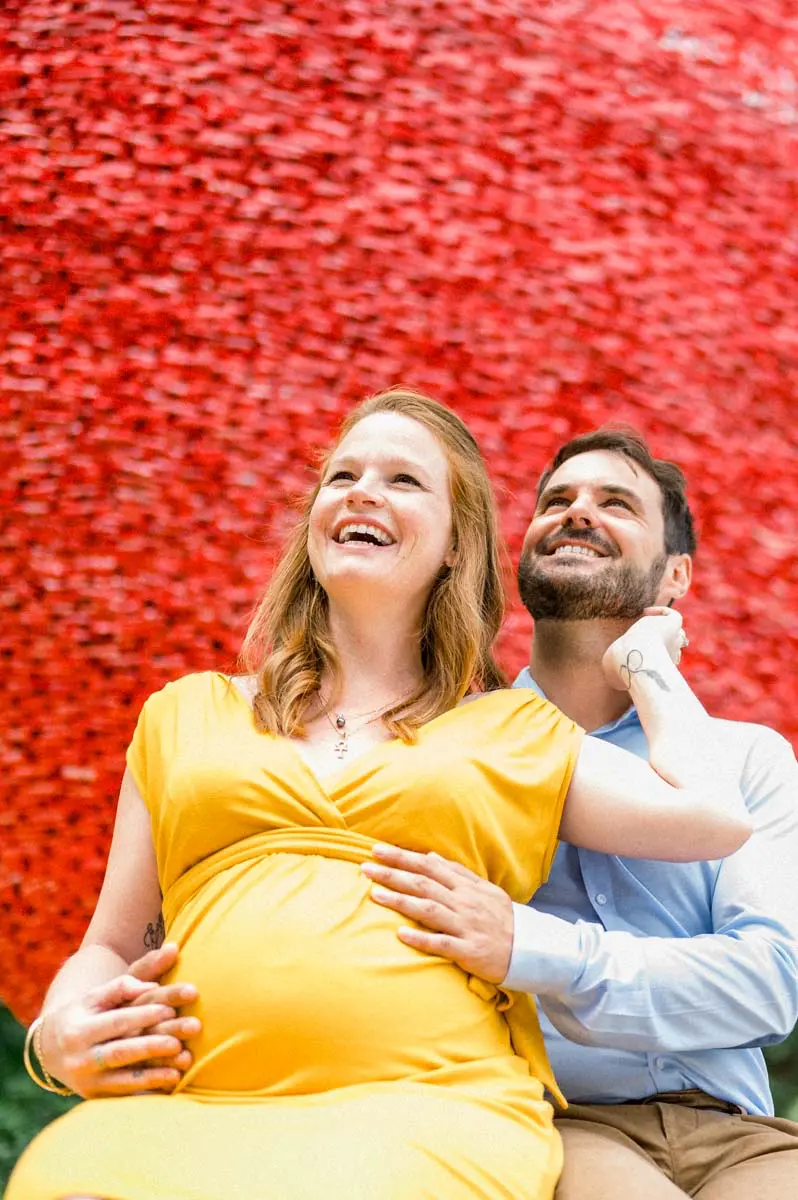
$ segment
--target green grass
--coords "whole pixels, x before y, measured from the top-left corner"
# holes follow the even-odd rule
[[[75,1101],[44,1092],[29,1079],[22,1064],[22,1051],[24,1040],[24,1031],[4,1006],[0,1006],[0,1193],[5,1188],[11,1169],[24,1148],[40,1129],[74,1105]]]
[[[798,1122],[798,1027],[790,1038],[781,1044],[769,1048],[766,1052],[771,1085],[773,1092],[777,1115]]]

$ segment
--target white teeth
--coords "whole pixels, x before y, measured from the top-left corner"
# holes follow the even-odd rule
[[[558,546],[554,552],[554,556],[561,556],[573,554],[584,555],[595,557],[603,557],[600,553],[592,547],[585,545],[580,545],[569,544]]]
[[[351,540],[356,535],[366,535],[371,537],[377,541],[380,545],[388,545],[392,544],[393,540],[386,532],[375,526],[368,524],[348,524],[341,528],[336,539],[339,543],[345,543]]]

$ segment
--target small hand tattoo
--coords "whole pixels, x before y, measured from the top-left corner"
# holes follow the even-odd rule
[[[155,924],[150,923],[147,927],[144,936],[144,945],[147,950],[152,950],[160,948],[165,939],[165,927],[163,915],[164,914],[160,913]]]
[[[644,667],[644,660],[642,652],[636,649],[631,649],[628,654],[626,662],[619,667],[619,674],[624,685],[627,689],[631,687],[632,676],[641,674],[649,677],[665,692],[670,692],[670,688],[658,671]]]

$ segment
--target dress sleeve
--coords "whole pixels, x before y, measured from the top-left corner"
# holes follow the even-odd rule
[[[126,763],[149,812],[153,815],[154,805],[162,791],[163,764],[162,760],[160,731],[162,723],[163,690],[152,695],[144,702],[130,743],[126,752]]]
[[[559,830],[566,798],[579,755],[585,731],[548,701],[538,698],[545,709],[540,715],[541,723],[545,723],[548,732],[545,740],[540,739],[547,748],[545,752],[552,757],[551,771],[553,800],[549,830],[544,842],[541,866],[541,884],[547,882],[559,842]]]
[[[519,893],[512,898],[526,902],[548,877],[558,844],[558,836],[564,805],[584,736],[584,730],[552,704],[531,689],[515,688],[504,714],[506,724],[495,734],[506,745],[507,791],[514,796],[515,819],[505,831],[501,849],[511,873],[519,883]],[[514,889],[502,884],[512,895]]]

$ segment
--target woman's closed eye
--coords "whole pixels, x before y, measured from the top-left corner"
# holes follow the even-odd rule
[[[410,474],[405,472],[401,472],[394,476],[394,482],[409,484],[415,486],[421,486],[420,482],[417,478]]]

